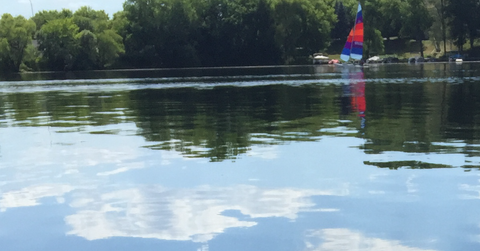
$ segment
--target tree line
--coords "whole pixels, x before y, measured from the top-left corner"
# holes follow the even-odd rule
[[[358,2],[353,0],[126,0],[122,11],[116,12],[111,19],[103,10],[95,10],[89,7],[82,7],[74,12],[68,9],[39,12],[29,19],[4,13],[0,20],[0,69],[4,71],[39,70],[88,70],[118,68],[181,67],[196,67],[291,64],[316,52],[323,51],[335,44],[343,44],[353,24]],[[476,40],[480,34],[480,2],[475,0],[362,0],[365,28],[364,57],[384,53],[384,38],[417,40],[419,53],[423,54],[423,40],[431,39],[439,51],[446,51],[447,40],[452,42],[460,49],[474,49]]]

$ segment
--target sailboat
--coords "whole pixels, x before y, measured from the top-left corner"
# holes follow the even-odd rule
[[[347,62],[351,59],[356,60],[361,60],[363,56],[363,51],[364,31],[363,18],[361,5],[359,2],[358,7],[354,26],[351,30],[349,34],[346,42],[341,54],[340,59],[343,61]]]

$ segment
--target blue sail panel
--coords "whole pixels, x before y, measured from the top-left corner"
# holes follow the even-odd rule
[[[344,61],[348,61],[350,58],[351,51],[353,38],[353,28],[350,32],[344,47],[341,54],[340,58]]]

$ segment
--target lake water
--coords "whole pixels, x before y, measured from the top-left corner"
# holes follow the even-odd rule
[[[74,73],[44,73],[4,76],[0,86],[0,237],[1,251],[121,250],[228,251],[243,250],[307,251],[322,250],[382,250],[407,251],[446,250],[480,250],[480,64],[459,64],[384,65],[365,68],[321,66],[132,71]]]

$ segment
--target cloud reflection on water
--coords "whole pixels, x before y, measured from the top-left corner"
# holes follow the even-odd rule
[[[480,185],[476,184],[461,184],[460,183],[459,188],[461,191],[468,192],[468,194],[464,194],[460,195],[460,198],[463,199],[480,199]],[[480,180],[477,181],[480,183]],[[480,175],[478,175],[476,176],[480,176]]]
[[[43,198],[52,197],[60,197],[67,193],[71,192],[75,188],[69,185],[55,184],[49,185],[38,185],[27,187],[17,191],[13,191],[7,192],[2,194],[2,198],[0,200],[0,211],[5,212],[8,208],[27,207],[40,205],[39,200]],[[63,197],[62,199],[56,199],[59,201],[64,201]]]
[[[102,194],[97,196],[93,194],[94,199],[76,198],[70,205],[78,210],[78,212],[65,218],[66,223],[73,228],[68,234],[82,237],[89,240],[94,240],[116,237],[154,238],[164,240],[206,242],[212,239],[229,228],[250,227],[257,225],[256,218],[279,217],[295,220],[300,212],[317,211],[334,211],[338,209],[318,209],[311,199],[312,196],[343,196],[348,194],[342,189],[328,191],[293,189],[289,188],[275,189],[263,189],[253,186],[242,185],[232,187],[216,188],[208,186],[199,187],[192,189],[169,189],[158,186],[141,187]],[[224,215],[226,211],[239,211],[246,219],[242,220],[235,217]]]
[[[387,250],[392,251],[435,251],[431,249],[424,249],[406,246],[401,244],[401,242],[396,240],[388,240],[377,238],[367,237],[363,234],[349,229],[335,228],[331,229],[313,230],[307,236],[306,247],[306,251],[383,251]]]

